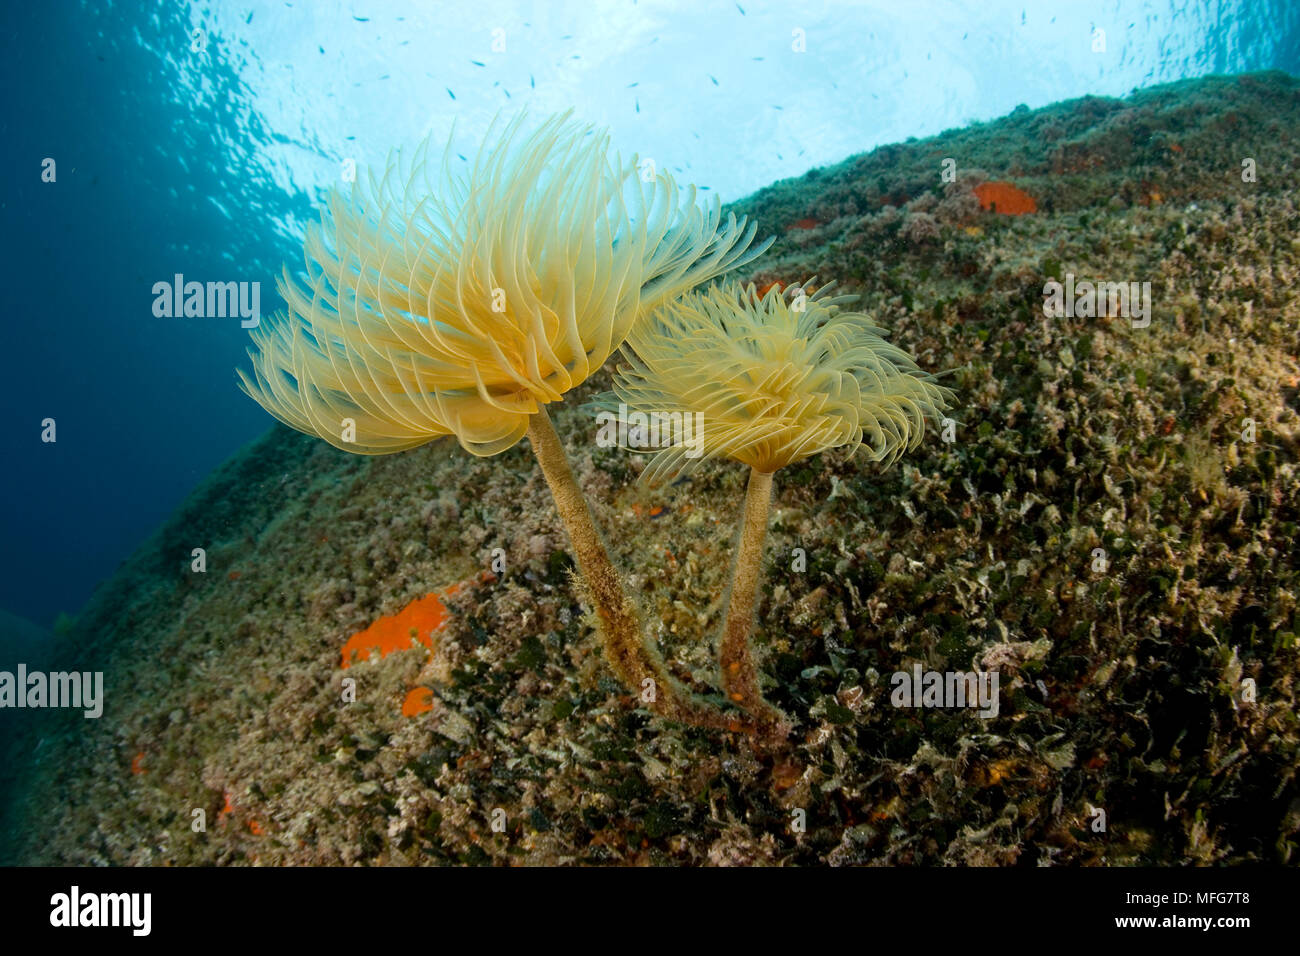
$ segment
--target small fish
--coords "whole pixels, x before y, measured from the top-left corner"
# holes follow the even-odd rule
[[[638,99],[636,100],[635,101],[635,110],[639,115],[640,110],[639,103],[639,99]]]
[[[456,97],[454,93],[450,88],[446,88],[449,95],[452,100],[456,100]]]
[[[639,81],[631,83],[625,88],[634,88],[638,86],[639,85]]]
[[[709,77],[715,87],[720,85],[717,79],[710,74]]]
[[[358,22],[369,22],[369,18],[363,17],[359,17],[355,15],[352,18]]]
[[[746,15],[744,8],[738,3],[735,4],[742,16]]]
[[[457,153],[458,157],[463,161],[467,162],[467,158],[462,154]]]
[[[485,67],[485,63],[474,60],[469,61],[474,65],[480,67]]]
[[[533,75],[530,74],[530,88],[534,88],[535,90],[535,81]]]
[[[250,12],[245,20],[246,24],[251,24],[255,12]]]

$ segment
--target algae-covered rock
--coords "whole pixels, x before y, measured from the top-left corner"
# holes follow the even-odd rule
[[[546,487],[526,447],[481,460],[436,443],[400,455],[360,459],[278,428],[220,468],[98,594],[58,641],[63,666],[105,670],[105,718],[50,716],[18,748],[22,791],[5,816],[9,860],[30,863],[764,864],[1146,864],[1296,862],[1300,828],[1296,710],[1300,412],[1300,195],[1300,85],[1274,73],[1183,82],[1113,100],[1090,97],[878,150],[770,187],[735,205],[779,240],[749,271],[756,283],[835,280],[928,371],[944,371],[962,406],[905,463],[883,473],[831,452],[777,477],[757,637],[768,698],[799,723],[786,750],[759,748],[746,736],[667,725],[640,708],[603,663]],[[610,386],[602,374],[552,412],[594,513],[677,678],[707,695],[744,478],[743,469],[707,464],[679,483],[650,492],[634,483],[643,463],[621,450],[599,448],[583,400]],[[417,645],[341,669],[341,646],[377,619],[460,582],[430,649]],[[967,707],[895,706],[895,674],[997,672],[998,714],[984,719]],[[1051,283],[1137,283],[1134,300],[1045,315]],[[980,207],[978,185],[1004,181],[1034,199],[1034,211],[1013,215]],[[402,704],[416,687],[430,690],[410,717]],[[192,549],[206,549],[206,571],[192,571]]]

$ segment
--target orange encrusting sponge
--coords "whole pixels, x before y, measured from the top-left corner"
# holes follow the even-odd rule
[[[366,628],[349,638],[342,648],[342,668],[350,668],[354,654],[359,661],[369,660],[372,651],[378,651],[380,659],[395,651],[411,649],[415,640],[431,652],[433,635],[446,624],[449,612],[442,599],[451,597],[467,585],[496,581],[495,573],[484,571],[477,576],[451,585],[439,593],[431,593],[410,603],[397,614],[381,617]],[[402,704],[401,713],[406,717],[414,717],[432,710],[434,695],[429,687],[417,686],[409,690]]]
[[[432,710],[433,706],[433,692],[429,687],[417,686],[409,691],[403,703],[401,713],[406,717],[413,717]]]
[[[1019,215],[1037,212],[1037,204],[1033,197],[1008,182],[992,181],[981,183],[973,189],[983,210],[1005,215]]]
[[[350,668],[354,652],[359,660],[368,660],[372,651],[377,650],[381,659],[394,651],[410,649],[413,640],[417,640],[427,648],[432,649],[432,633],[442,627],[447,620],[448,610],[440,598],[455,594],[462,586],[456,583],[439,594],[432,593],[414,601],[396,615],[384,616],[350,638],[342,647],[342,668]]]

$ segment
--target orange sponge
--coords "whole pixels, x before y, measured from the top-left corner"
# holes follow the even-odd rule
[[[1033,197],[1008,182],[993,181],[981,183],[975,187],[974,191],[982,209],[1006,215],[1019,215],[1036,212],[1037,204]]]
[[[432,633],[440,629],[446,622],[448,612],[440,597],[453,595],[461,587],[457,583],[440,594],[432,593],[414,601],[396,615],[381,617],[365,629],[352,636],[342,647],[342,668],[351,666],[353,652],[360,661],[369,659],[371,652],[377,650],[381,659],[394,651],[409,649],[415,639],[428,648],[432,648]]]
[[[413,717],[432,710],[433,704],[433,693],[431,689],[423,686],[417,686],[409,691],[404,700],[401,712],[405,717]]]

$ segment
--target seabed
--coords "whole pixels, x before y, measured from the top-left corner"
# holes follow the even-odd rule
[[[358,458],[279,427],[217,470],[96,595],[63,640],[57,669],[105,671],[103,719],[56,713],[7,743],[19,793],[1,818],[11,864],[346,864],[1195,864],[1300,861],[1297,736],[1300,378],[1299,82],[1271,73],[1181,82],[1116,100],[1088,97],[881,149],[770,187],[734,206],[780,238],[747,277],[761,285],[833,278],[902,346],[959,393],[950,442],[937,433],[887,473],[831,453],[778,474],[756,644],[769,698],[797,721],[788,752],[773,755],[743,736],[678,727],[652,718],[610,674],[583,609],[551,498],[526,446],[483,461],[442,442],[394,456]],[[579,405],[610,385],[604,372],[551,412],[601,529],[679,679],[708,694],[736,519],[744,498],[745,469],[714,463],[655,493],[634,484],[644,459],[596,442],[597,423]],[[999,672],[997,716],[962,708],[893,706],[891,675],[924,671]],[[433,592],[443,593],[448,614],[430,643],[340,667],[348,638]],[[1108,307],[1089,315],[1044,316],[1044,285],[1066,279],[1151,283],[1149,325]],[[1034,197],[1034,211],[983,209],[992,182]],[[193,548],[206,548],[206,572],[190,571]],[[956,159],[952,182],[939,180],[944,158]]]

